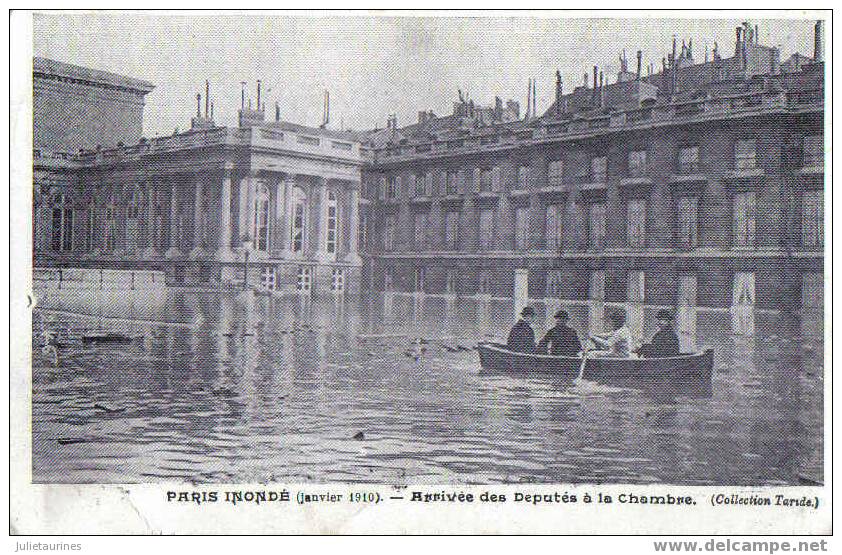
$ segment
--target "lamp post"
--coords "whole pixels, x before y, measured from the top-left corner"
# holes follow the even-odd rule
[[[248,262],[250,254],[252,247],[252,243],[251,239],[247,237],[243,237],[241,242],[244,255],[243,283],[243,291],[248,290]]]

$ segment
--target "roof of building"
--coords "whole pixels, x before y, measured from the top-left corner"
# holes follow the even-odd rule
[[[141,94],[147,94],[154,89],[154,85],[150,82],[100,70],[80,66],[40,57],[33,57],[33,73],[37,73],[84,81],[89,83],[129,89]]]

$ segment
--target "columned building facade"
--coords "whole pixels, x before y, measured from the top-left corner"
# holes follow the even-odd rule
[[[35,158],[35,267],[56,266],[165,269],[169,283],[176,285],[240,287],[246,279],[249,286],[271,291],[327,292],[340,293],[359,290],[361,259],[358,245],[360,209],[360,169],[362,161],[359,145],[344,134],[276,122],[244,128],[202,128],[125,147],[61,157],[45,156]]]

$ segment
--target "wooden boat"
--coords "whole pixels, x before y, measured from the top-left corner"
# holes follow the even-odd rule
[[[682,354],[674,357],[656,358],[606,358],[588,357],[584,365],[583,379],[594,381],[644,381],[648,382],[669,381],[710,381],[713,367],[713,349],[701,352]],[[583,358],[512,352],[508,350],[505,345],[493,343],[482,343],[477,346],[483,371],[529,375],[533,374],[570,379],[578,377]]]

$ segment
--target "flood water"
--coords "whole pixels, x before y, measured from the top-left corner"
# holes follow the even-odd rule
[[[823,438],[822,313],[763,313],[750,308],[717,311],[685,307],[677,312],[682,348],[715,348],[714,374],[710,387],[616,386],[597,383],[480,375],[476,342],[504,336],[512,321],[512,301],[391,294],[354,299],[317,301],[246,294],[165,290],[147,292],[43,292],[33,315],[33,481],[41,483],[140,482],[181,481],[216,482],[535,483],[641,483],[747,485],[822,482]],[[578,330],[601,331],[605,308],[601,303],[564,304]],[[632,332],[648,336],[654,332],[654,307],[620,305],[626,309]],[[130,345],[82,345],[81,335],[103,329],[140,337]],[[42,350],[44,330],[57,334],[60,345],[58,365]],[[539,334],[561,303],[537,304]]]

